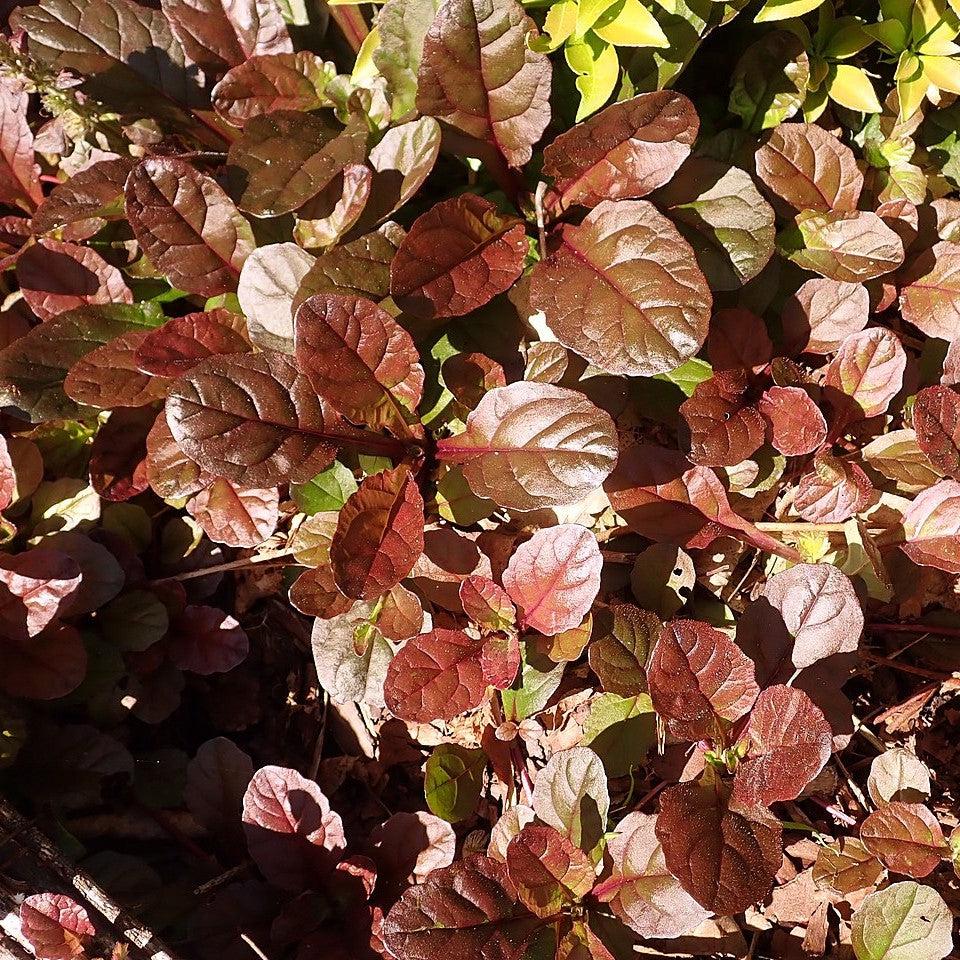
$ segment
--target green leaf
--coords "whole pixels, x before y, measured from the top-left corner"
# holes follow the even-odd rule
[[[578,122],[593,113],[605,104],[613,93],[619,76],[619,60],[615,48],[591,33],[585,39],[568,41],[564,51],[568,66],[577,74],[576,86],[581,95],[581,100],[575,117]]]
[[[486,765],[486,755],[482,749],[471,749],[452,743],[442,743],[435,747],[426,763],[424,787],[427,805],[434,814],[451,823],[463,820],[475,812],[483,785],[483,775]]]
[[[712,366],[706,361],[695,357],[689,359],[673,370],[665,373],[655,375],[653,379],[660,380],[677,385],[687,398],[691,396],[699,384],[709,379],[713,375]]]
[[[601,759],[608,777],[627,776],[633,768],[643,763],[649,749],[656,741],[655,716],[650,698],[647,693],[625,698],[612,693],[603,693],[591,701],[589,713],[584,724],[584,736],[582,744],[591,748]]]
[[[394,120],[399,120],[411,112],[415,104],[417,88],[417,77],[425,35],[433,22],[440,0],[387,0],[378,16],[377,23],[380,33],[380,44],[373,53],[373,61],[379,71],[387,80]]]
[[[756,16],[755,22],[765,22],[778,21],[805,15],[821,6],[824,0],[768,0]]]
[[[326,511],[335,511],[340,509],[350,495],[356,491],[358,486],[352,472],[339,461],[335,461],[332,465],[310,480],[305,483],[293,483],[290,487],[291,496],[301,512],[311,515]]]
[[[775,126],[797,113],[805,99],[810,71],[809,58],[799,38],[791,32],[775,31],[767,34],[747,48],[734,70],[733,85],[729,101],[729,110],[743,119],[744,126],[751,130],[758,131]]]
[[[866,897],[852,921],[852,943],[857,960],[941,960],[953,949],[951,912],[939,893],[932,888],[908,881],[896,883]]]
[[[593,32],[602,39],[616,46],[668,48],[670,43],[663,30],[651,12],[638,0],[619,0],[602,15],[594,26]]]
[[[512,689],[501,691],[505,718],[520,722],[543,709],[559,686],[566,666],[565,662],[556,664],[526,644],[521,644],[522,664],[518,683]]]
[[[882,108],[869,78],[861,68],[846,64],[839,64],[831,67],[826,84],[830,98],[849,109],[870,113],[880,113]]]

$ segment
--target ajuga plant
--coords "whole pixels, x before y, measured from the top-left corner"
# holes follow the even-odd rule
[[[955,0],[617,0],[398,0],[358,5],[297,0],[42,0],[11,10],[0,43],[0,789],[0,891],[4,955],[60,960],[101,957],[299,960],[621,960],[638,955],[939,960],[951,954],[960,862],[957,708],[960,621],[960,10]]]

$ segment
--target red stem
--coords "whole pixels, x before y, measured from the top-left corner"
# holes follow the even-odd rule
[[[338,26],[355,54],[359,52],[363,42],[369,32],[369,28],[360,10],[354,6],[344,6],[336,5],[329,7],[331,16]]]

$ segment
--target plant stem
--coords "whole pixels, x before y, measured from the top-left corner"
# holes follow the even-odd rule
[[[331,17],[337,24],[354,53],[358,53],[364,40],[369,32],[368,26],[360,10],[354,6],[330,5],[329,9]]]
[[[211,574],[235,570],[263,563],[269,563],[279,561],[294,554],[298,550],[294,548],[287,548],[283,550],[244,558],[233,561],[176,574],[151,581],[151,585],[174,581],[182,581],[199,578]]]
[[[882,632],[916,634],[935,634],[947,637],[960,637],[960,627],[948,627],[931,624],[915,623],[902,624],[874,622],[867,624],[867,629],[873,632]]]

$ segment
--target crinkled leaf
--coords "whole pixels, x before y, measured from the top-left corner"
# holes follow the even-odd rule
[[[489,201],[475,194],[466,194],[438,203],[412,223],[391,264],[391,295],[401,309],[421,318],[459,316],[477,309],[513,285],[523,270],[527,247],[524,223],[518,219],[501,215]]]
[[[314,661],[319,682],[335,703],[363,702],[372,707],[384,707],[383,687],[389,665],[394,655],[393,649],[378,627],[375,605],[367,603],[356,603],[346,612],[329,618],[315,620],[311,639]]]
[[[81,569],[75,560],[66,554],[42,547],[14,555],[0,554],[0,630],[5,640],[24,641],[39,634],[57,615],[62,605],[66,605],[80,584],[82,576]]]
[[[913,409],[913,422],[918,445],[933,466],[944,475],[960,479],[960,394],[946,386],[931,386],[923,389],[917,394]]]
[[[422,397],[424,375],[417,350],[409,333],[386,312],[370,300],[333,294],[316,294],[303,302],[297,311],[295,323],[295,346],[297,363],[317,392],[351,420],[364,422],[373,428],[386,427],[399,436],[410,435],[411,429],[406,422]]]
[[[5,76],[0,83],[0,197],[4,203],[17,205],[28,213],[36,209],[44,200],[40,179],[40,170],[35,158],[34,138],[27,121],[29,95],[21,83],[13,77]]]
[[[767,897],[782,860],[782,833],[780,824],[765,808],[742,806],[730,800],[724,787],[718,782],[705,782],[701,780],[669,786],[661,796],[655,834],[662,845],[667,868],[699,904],[720,916],[738,913]]]
[[[269,882],[283,889],[298,892],[317,883],[335,863],[346,845],[341,817],[330,809],[329,801],[314,782],[303,777],[296,770],[275,766],[267,766],[255,771],[243,799],[243,823],[250,855]]]
[[[26,897],[20,907],[19,915],[21,932],[40,960],[71,960],[84,956],[87,945],[96,932],[85,908],[68,896],[52,893],[41,893]]]
[[[788,123],[777,126],[756,153],[756,173],[776,203],[780,201],[798,211],[809,210],[827,211],[832,210],[855,211],[863,184],[863,175],[858,167],[852,150],[824,128],[813,124],[801,123]]]
[[[871,328],[847,337],[827,369],[823,385],[845,395],[850,402],[838,402],[841,409],[850,416],[871,417],[884,412],[891,401],[902,389],[904,372],[906,367],[906,355],[900,340],[893,332],[880,328]]]
[[[90,449],[89,471],[91,484],[98,494],[106,500],[120,502],[132,499],[148,488],[146,437],[156,420],[156,411],[152,406],[124,408],[112,412],[106,423],[101,426]]]
[[[376,23],[381,41],[373,53],[373,61],[381,75],[386,78],[390,96],[393,116],[397,118],[405,118],[415,107],[418,72],[422,54],[424,39],[434,20],[440,0],[387,0],[378,14]]]
[[[596,610],[593,637],[588,649],[589,665],[600,680],[605,691],[625,696],[632,696],[647,689],[646,666],[650,652],[661,632],[662,624],[659,617],[649,611],[627,604],[614,604],[607,610]]]
[[[287,110],[278,110],[251,118],[240,138],[231,145],[228,158],[236,185],[237,204],[243,210],[259,217],[277,216],[297,209],[316,196],[348,165],[363,162],[366,139],[366,127],[355,121],[344,128],[325,115]]]
[[[693,741],[704,739],[723,742],[726,728],[750,710],[759,692],[755,678],[753,662],[723,633],[700,621],[677,620],[665,625],[651,653],[647,673],[651,699],[670,732],[682,739]]]
[[[857,650],[864,625],[863,613],[857,595],[849,578],[834,566],[825,564],[800,564],[776,574],[767,581],[760,596],[748,606],[738,625],[737,642],[756,661],[760,683],[765,686],[775,679],[785,682],[794,669],[802,669],[837,653],[851,653]]]
[[[285,52],[252,57],[230,69],[213,90],[212,99],[215,110],[226,121],[236,127],[242,127],[254,117],[278,110],[295,110],[308,111],[331,105],[331,101],[325,94],[326,87],[336,74],[336,66],[312,52],[303,50],[295,53]]]
[[[751,396],[749,379],[743,372],[720,372],[697,386],[692,396],[681,405],[680,412],[690,429],[691,461],[709,466],[735,465],[750,457],[764,442],[765,424]]]
[[[896,269],[904,262],[903,240],[879,217],[871,211],[834,211],[826,212],[806,211],[795,217],[800,248],[789,254],[791,260],[799,266],[833,280],[853,283],[862,282],[882,276]]]
[[[845,338],[862,330],[868,321],[870,309],[870,299],[868,291],[862,284],[842,282],[825,278],[813,278],[805,282],[785,304],[782,318],[785,336],[794,351],[821,354],[831,353],[838,349]]]
[[[135,164],[130,158],[120,157],[115,159],[101,160],[78,172],[63,183],[57,185],[40,205],[32,217],[31,226],[35,233],[47,233],[68,225],[75,225],[70,231],[72,239],[76,237],[76,230],[81,229],[84,237],[97,233],[108,220],[122,219],[125,181]]]
[[[508,877],[506,865],[483,856],[472,855],[442,869],[433,871],[422,884],[405,891],[383,920],[382,939],[388,951],[396,957],[430,957],[442,955],[510,960],[515,954],[518,946],[539,923],[519,901],[516,889]]]
[[[617,433],[611,417],[575,391],[550,385],[522,382],[489,391],[467,419],[465,432],[437,443],[438,458],[462,464],[463,473],[476,496],[486,497],[507,508],[528,509],[578,502],[598,487],[610,472],[617,458]]]
[[[699,129],[699,121],[692,102],[682,94],[667,90],[642,94],[610,106],[558,136],[544,151],[544,173],[554,180],[555,204],[560,211],[576,204],[592,208],[602,201],[642,197],[668,182],[688,156]]]
[[[609,810],[609,796],[607,778],[600,758],[589,747],[574,747],[554,754],[537,775],[532,796],[532,806],[539,819],[568,837],[575,845],[589,855],[594,850],[604,834],[606,820]]]
[[[209,486],[194,496],[186,505],[187,512],[199,523],[211,540],[233,547],[252,548],[262,543],[273,534],[279,519],[279,496],[276,488],[256,489],[242,489],[219,477]]]
[[[759,403],[759,411],[769,425],[771,433],[771,442],[776,449],[787,456],[802,456],[816,451],[827,438],[827,424],[823,414],[807,392],[800,387],[792,386],[772,386],[765,391]]]
[[[344,594],[355,599],[369,600],[380,596],[407,576],[423,551],[424,503],[415,479],[408,467],[402,466],[365,478],[340,511],[338,523],[330,547],[330,558],[336,583]]]
[[[296,242],[308,249],[329,247],[354,226],[364,209],[370,194],[373,176],[369,168],[363,164],[348,164],[311,200],[300,209],[293,235]]]
[[[876,438],[862,448],[860,452],[865,462],[885,477],[895,481],[902,490],[909,493],[918,493],[936,483],[943,476],[930,462],[919,446],[915,431],[908,429],[895,430]]]
[[[158,377],[180,377],[206,356],[250,352],[250,342],[243,336],[243,320],[221,308],[207,312],[191,313],[168,321],[161,327],[143,338],[136,351],[136,362],[139,369]]]
[[[465,614],[476,623],[489,630],[497,631],[510,629],[515,625],[517,612],[513,602],[506,591],[490,579],[480,576],[472,575],[463,580],[459,588],[459,596]]]
[[[167,420],[172,434],[184,452],[214,476],[221,476],[241,486],[262,487],[288,481],[306,481],[332,462],[338,444],[349,445],[367,436],[373,449],[392,449],[373,435],[365,435],[350,426],[321,400],[287,354],[265,352],[206,358],[170,386],[166,407]]]
[[[766,33],[748,47],[737,63],[731,78],[730,111],[741,117],[746,128],[757,131],[776,126],[797,113],[804,101],[810,76],[810,60],[800,39],[791,32],[775,30]]]
[[[249,638],[235,618],[218,609],[207,606],[187,606],[172,622],[167,644],[171,659],[179,668],[201,675],[228,672],[246,659],[249,649]]]
[[[794,502],[794,508],[801,517],[811,523],[842,523],[866,509],[875,499],[871,482],[859,465],[821,451],[815,456],[812,468],[800,477]]]
[[[579,226],[565,225],[559,230],[557,248],[534,268],[530,285],[530,305],[544,312],[548,326],[562,343],[607,372],[642,377],[672,370],[697,352],[706,336],[712,301],[710,291],[689,246],[671,223],[645,200],[604,201],[594,208]]]
[[[916,327],[927,336],[950,340],[956,339],[960,330],[960,251],[956,243],[943,241],[924,251],[907,265],[900,287],[900,307],[903,318]]]
[[[867,781],[868,793],[875,803],[880,804],[892,801],[901,801],[909,803],[920,803],[929,797],[931,790],[930,772],[922,761],[910,750],[904,747],[892,747],[873,759]]]
[[[522,624],[548,636],[553,636],[578,625],[588,613],[599,590],[603,561],[595,535],[584,527],[574,524],[563,524],[539,530],[515,551],[503,576],[504,588],[519,609]]]
[[[293,46],[278,5],[271,0],[162,0],[161,7],[174,33],[180,40],[189,58],[205,71],[216,73],[240,64],[257,55],[292,52]]]
[[[610,875],[601,879],[594,890],[594,896],[609,907],[613,913],[637,934],[643,938],[671,939],[691,933],[710,913],[698,904],[667,869],[661,845],[655,834],[656,816],[635,811],[627,816],[616,826],[616,835],[606,844],[612,867]]]
[[[467,748],[455,743],[441,743],[434,748],[427,760],[424,771],[424,788],[427,805],[434,814],[451,823],[455,823],[465,819],[475,813],[480,797],[487,760],[484,750]]]
[[[481,644],[460,631],[438,628],[410,639],[393,660],[388,669],[384,693],[387,707],[397,716],[406,720],[427,723],[437,720],[448,720],[480,704],[486,691],[486,683],[480,663]]]
[[[867,896],[853,917],[851,936],[853,947],[857,960],[940,960],[953,950],[953,917],[949,908],[936,889],[904,880]]]
[[[830,890],[844,896],[855,891],[873,888],[883,875],[884,867],[877,858],[870,854],[860,840],[852,837],[845,837],[832,844],[820,848],[813,869],[813,879],[818,888]]]
[[[17,280],[26,302],[41,320],[49,320],[65,312],[87,304],[133,303],[133,295],[117,268],[106,261],[93,249],[75,244],[61,242],[48,238],[41,238],[37,243],[27,248],[17,260]]]
[[[776,802],[795,799],[825,766],[833,750],[833,733],[822,712],[803,691],[777,684],[762,691],[754,704],[743,737],[747,745],[746,758],[737,769],[734,785],[734,797],[747,804],[770,806]]]
[[[905,542],[901,548],[915,563],[936,568],[951,573],[960,574],[960,487],[960,481],[946,480],[937,483],[919,494],[904,514],[903,525]]]
[[[876,856],[893,872],[919,879],[931,873],[949,852],[940,824],[928,808],[921,804],[895,801],[882,805],[865,819],[860,828],[860,837],[867,849]]]
[[[713,289],[717,291],[734,290],[758,275],[773,255],[775,237],[774,212],[758,191],[750,175],[743,170],[709,158],[693,157],[687,161],[670,183],[656,194],[655,201],[669,213],[680,231],[695,251],[699,265]]]
[[[537,28],[515,0],[444,0],[426,34],[419,67],[416,106],[421,114],[432,116],[476,140],[490,144],[511,166],[520,167],[530,159],[533,146],[540,138],[550,119],[551,64],[547,56],[530,48],[526,36]]]
[[[589,892],[593,885],[595,867],[589,857],[564,834],[550,826],[527,824],[510,842],[506,851],[507,872],[516,889],[521,902],[536,916],[546,919],[554,916]]]
[[[236,290],[241,268],[255,246],[251,227],[215,180],[199,172],[183,160],[170,157],[151,157],[142,161],[129,176],[126,186],[126,210],[130,224],[143,252],[155,267],[179,289],[209,297]]]

